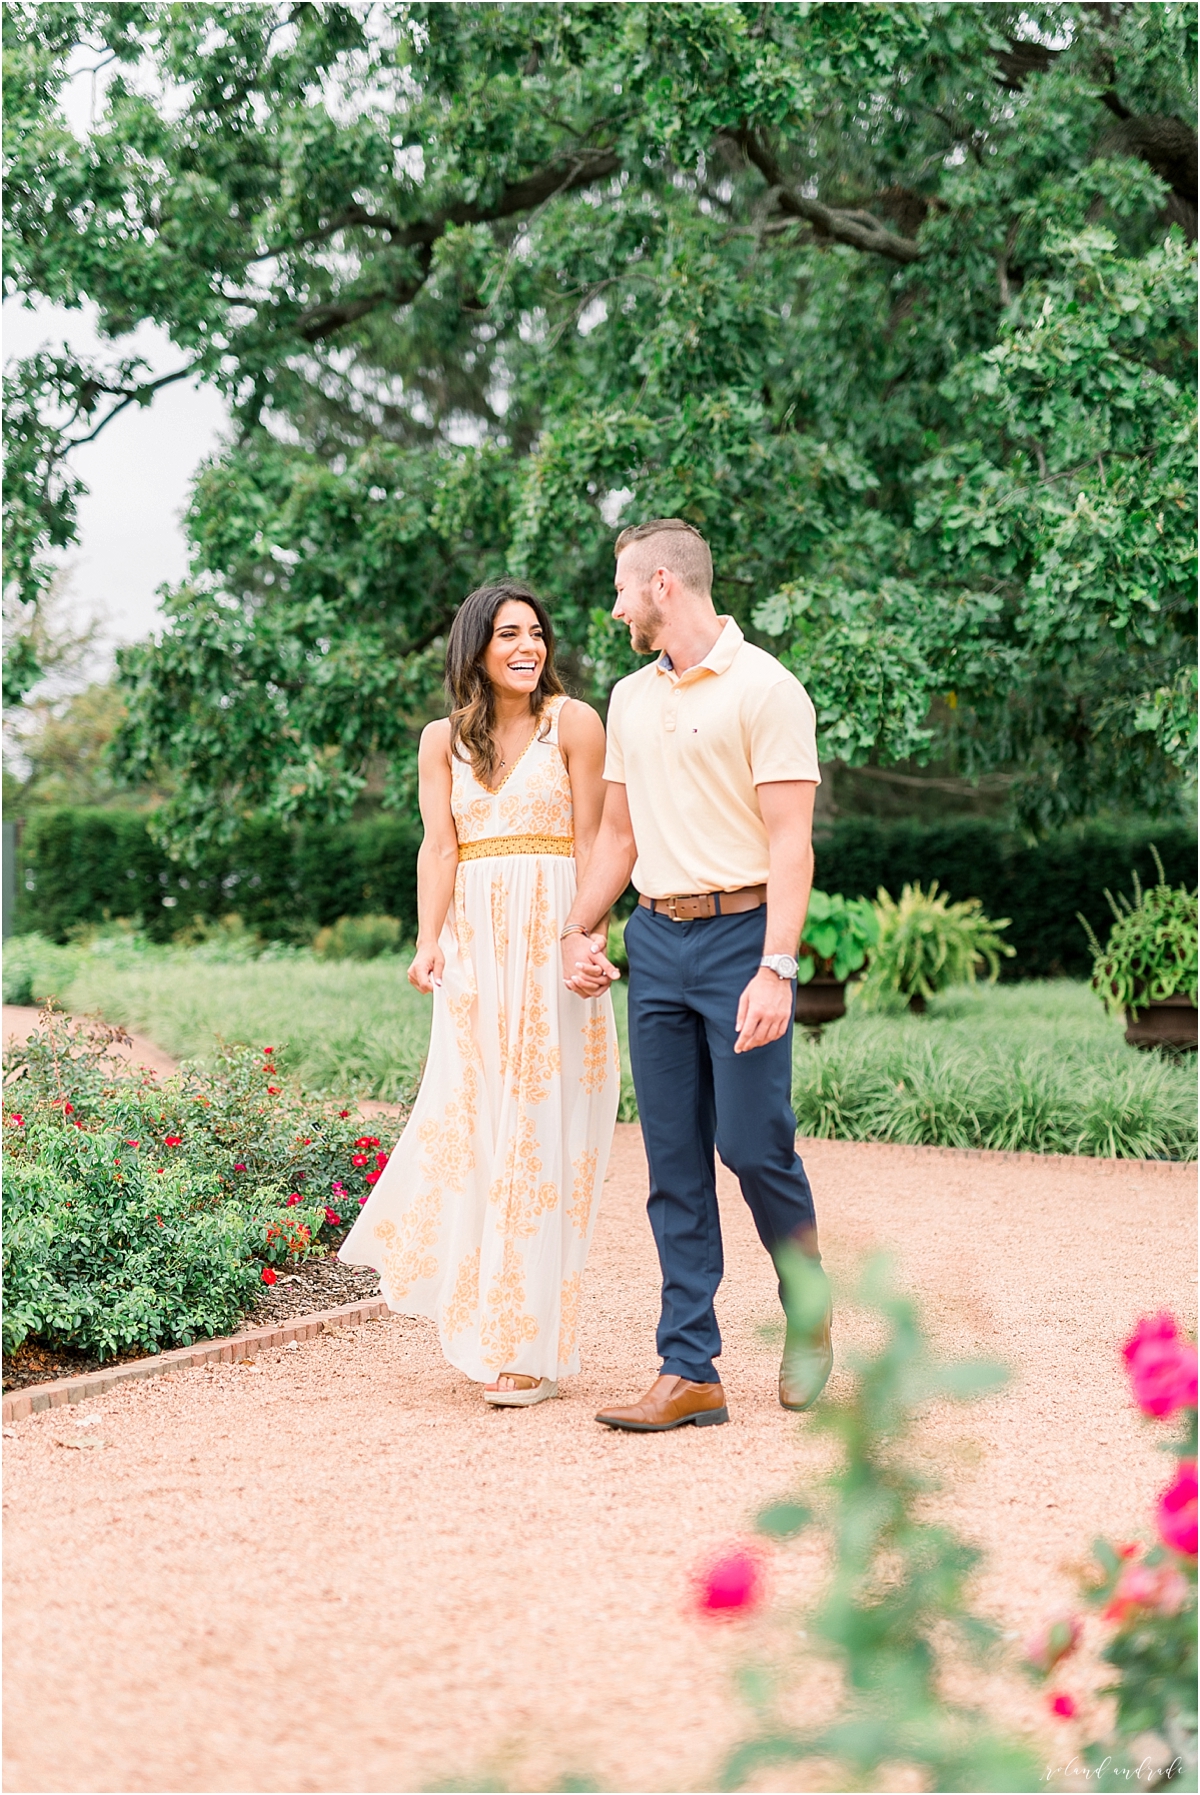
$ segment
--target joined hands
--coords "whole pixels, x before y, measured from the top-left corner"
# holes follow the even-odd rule
[[[622,975],[606,956],[607,936],[601,932],[586,934],[575,931],[561,941],[564,982],[568,989],[585,998],[591,998],[601,994]]]

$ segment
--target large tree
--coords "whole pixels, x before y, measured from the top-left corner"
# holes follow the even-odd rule
[[[555,606],[574,674],[598,696],[631,662],[605,620],[614,526],[658,512],[688,516],[713,540],[720,604],[797,668],[817,701],[824,753],[855,763],[948,755],[963,770],[1009,772],[1018,816],[1037,827],[1113,802],[1162,807],[1190,768],[1195,740],[1194,421],[1195,9],[1187,5],[801,5],[92,4],[6,7],[9,288],[98,310],[115,355],[105,367],[50,352],[16,368],[10,385],[10,576],[28,608],[74,526],[70,446],[172,378],[202,377],[226,393],[235,425],[227,448],[198,475],[188,522],[194,562],[158,641],[124,653],[126,775],[169,772],[174,793],[160,820],[181,845],[263,810],[285,817],[345,812],[375,761],[403,802],[415,731],[436,701],[438,641],[466,589],[506,569],[535,578]],[[57,98],[83,47],[114,74],[85,141],[66,128]],[[181,352],[178,369],[154,381],[115,351],[142,319],[163,325]],[[37,672],[17,641],[15,686]]]

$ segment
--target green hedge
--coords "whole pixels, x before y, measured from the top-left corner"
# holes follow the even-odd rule
[[[1012,918],[1005,936],[1016,949],[1016,957],[1003,963],[1003,977],[1089,976],[1092,961],[1076,913],[1083,913],[1103,940],[1112,920],[1103,892],[1131,891],[1131,871],[1147,884],[1157,880],[1150,844],[1158,848],[1169,883],[1195,886],[1197,866],[1196,832],[1178,824],[1094,825],[1061,832],[1031,847],[990,820],[964,818],[937,824],[869,819],[842,819],[816,844],[817,884],[823,889],[873,898],[880,885],[897,895],[903,883],[935,880],[956,899],[978,896],[989,916]]]
[[[415,864],[421,829],[415,819],[384,817],[336,826],[310,826],[293,832],[266,822],[247,827],[232,848],[194,868],[177,867],[151,842],[144,813],[58,808],[32,814],[22,840],[18,926],[61,940],[72,925],[122,916],[138,919],[152,937],[164,941],[197,915],[212,918],[236,910],[249,927],[269,937],[303,938],[342,915],[390,913],[415,931]],[[1170,883],[1195,884],[1196,834],[1179,824],[1097,825],[1063,832],[1031,847],[986,819],[957,819],[938,824],[843,818],[817,844],[817,883],[826,890],[873,898],[880,884],[897,894],[904,882],[937,880],[954,898],[979,897],[990,915],[1011,917],[1008,937],[1018,954],[1004,965],[1005,977],[1087,976],[1091,959],[1075,912],[1081,911],[1103,938],[1110,920],[1103,889],[1129,890],[1132,869],[1147,883],[1156,877],[1149,844],[1158,846]]]
[[[144,812],[62,808],[32,813],[25,826],[21,843],[17,926],[61,941],[72,926],[125,916],[140,922],[153,939],[166,940],[196,917],[214,918],[236,911],[248,927],[272,938],[305,937],[344,914],[381,913],[397,916],[411,933],[416,925],[415,869],[420,827],[405,819],[386,817],[337,826],[310,826],[293,832],[275,824],[255,823],[245,828],[233,845],[190,868],[172,862],[150,837]]]

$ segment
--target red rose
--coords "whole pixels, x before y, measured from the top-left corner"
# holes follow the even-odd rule
[[[1072,1718],[1076,1712],[1076,1703],[1070,1695],[1065,1693],[1052,1694],[1048,1699],[1050,1710],[1055,1716],[1066,1719]]]
[[[268,1285],[274,1285],[277,1281],[277,1275],[273,1268],[269,1266],[265,1266],[261,1274],[263,1282]]]
[[[272,1046],[268,1046],[263,1048],[264,1055],[268,1055],[274,1052],[274,1048]]]
[[[63,1105],[63,1114],[69,1114],[73,1113],[74,1106],[69,1102],[65,1102]]]
[[[360,1167],[367,1164],[367,1155],[361,1153],[352,1154],[352,1164]]]
[[[381,1174],[377,1171],[373,1171],[365,1174],[365,1179],[368,1184],[374,1184],[378,1179]]]
[[[349,1110],[342,1109],[338,1113],[339,1118],[344,1119],[348,1118],[351,1113]]]
[[[325,1211],[325,1215],[327,1223],[332,1226],[341,1226],[341,1217],[330,1208],[326,1206]]]
[[[178,1136],[169,1136],[165,1138],[164,1144],[168,1147],[175,1147],[182,1144],[182,1137]]]
[[[242,1163],[237,1163],[232,1168],[234,1172],[245,1172],[247,1168],[246,1164]]]
[[[137,1140],[127,1140],[125,1144],[129,1147],[136,1149],[141,1145]]]
[[[280,1094],[280,1087],[268,1086],[268,1094]]]
[[[286,1206],[295,1206],[303,1200],[301,1194],[297,1192],[292,1192],[286,1200]]]
[[[23,1125],[23,1115],[15,1112],[8,1117],[9,1124],[19,1127]]]

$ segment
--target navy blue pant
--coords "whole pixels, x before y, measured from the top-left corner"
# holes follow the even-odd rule
[[[714,1149],[739,1180],[762,1243],[771,1253],[798,1230],[816,1226],[809,1182],[794,1146],[796,1124],[790,1101],[792,1028],[775,1042],[735,1056],[736,1014],[741,994],[757,970],[764,944],[766,908],[682,923],[638,906],[627,924],[630,1057],[650,1175],[649,1215],[662,1269],[662,1309],[657,1340],[663,1371],[699,1382],[719,1382],[713,1361],[722,1348],[713,1303],[723,1272],[723,1253],[716,1191]]]

